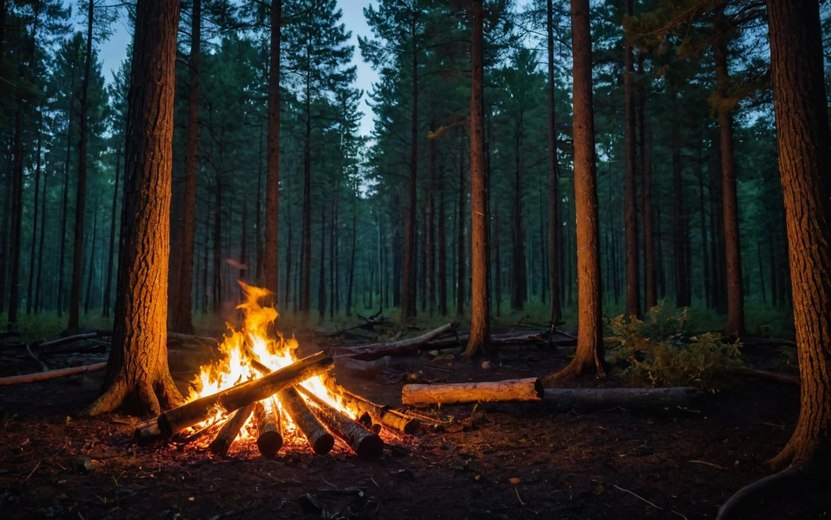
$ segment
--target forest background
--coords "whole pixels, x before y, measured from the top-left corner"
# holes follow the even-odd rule
[[[355,313],[383,312],[425,323],[467,314],[470,290],[468,166],[469,22],[452,1],[378,2],[365,13],[371,32],[354,47],[338,3],[331,0],[284,1],[280,207],[277,215],[265,214],[267,93],[269,26],[262,4],[201,1],[199,69],[192,67],[193,2],[183,3],[178,60],[171,265],[190,265],[192,323],[171,320],[172,329],[220,328],[239,298],[238,278],[258,283],[266,220],[279,220],[279,308],[287,324],[337,326]],[[721,13],[681,16],[693,2],[639,2],[627,20],[624,1],[592,3],[593,76],[604,315],[610,317],[634,309],[641,315],[654,306],[686,308],[701,329],[729,330],[730,309],[741,318],[737,332],[767,335],[792,331],[787,250],[769,76],[770,62],[763,2],[729,2]],[[0,146],[0,311],[5,324],[47,338],[64,329],[107,327],[112,310],[119,239],[128,63],[105,80],[100,56],[119,16],[130,16],[130,7],[102,2],[70,4],[49,1],[3,2],[2,73],[26,88],[1,85]],[[548,45],[545,2],[489,1],[486,19],[485,107],[490,239],[490,312],[496,324],[565,322],[564,328],[576,328],[576,251],[571,142],[571,42],[567,5],[553,1],[553,41]],[[188,107],[194,70],[198,70],[195,247],[189,259],[177,258],[188,144]],[[719,114],[731,115],[737,234],[729,233],[730,198],[726,198]],[[634,44],[633,154],[626,152],[625,28]],[[363,93],[356,86],[357,55],[373,67],[378,79]],[[826,1],[822,11],[826,65],[831,47],[831,12]],[[374,117],[370,133],[360,130],[366,95]],[[633,158],[635,198],[624,191],[629,158]],[[171,269],[171,301],[180,297],[179,270]],[[737,266],[740,283],[726,290]],[[548,133],[550,98],[555,132]],[[546,157],[553,142],[557,160]]]

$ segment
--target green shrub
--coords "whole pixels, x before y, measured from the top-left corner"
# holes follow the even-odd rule
[[[716,390],[724,384],[724,373],[742,365],[739,342],[724,343],[720,334],[710,332],[692,335],[688,329],[689,315],[686,308],[672,313],[660,306],[650,310],[644,321],[617,316],[609,321],[609,326],[616,338],[616,345],[607,348],[606,360],[619,376],[636,384],[658,386],[694,386],[709,391]]]

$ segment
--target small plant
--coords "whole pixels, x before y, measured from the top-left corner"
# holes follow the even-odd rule
[[[687,330],[688,316],[686,308],[674,313],[668,313],[659,306],[650,310],[644,321],[618,316],[610,320],[609,325],[616,337],[617,344],[607,349],[606,361],[624,378],[641,385],[664,386],[676,386],[689,385],[710,391],[718,390],[723,385],[725,373],[742,365],[739,341],[725,344],[719,334],[709,332],[691,336]]]

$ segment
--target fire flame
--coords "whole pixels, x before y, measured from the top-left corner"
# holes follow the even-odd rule
[[[262,377],[264,368],[272,371],[288,366],[299,358],[296,354],[299,344],[295,338],[286,338],[271,325],[280,317],[275,307],[260,304],[272,293],[265,289],[248,285],[240,281],[245,301],[236,307],[243,315],[241,328],[237,329],[230,323],[226,324],[229,330],[219,346],[222,357],[219,361],[202,367],[192,383],[187,402],[230,388],[235,385]],[[310,378],[302,383],[303,387],[328,404],[352,417],[356,415],[347,405],[326,386],[323,376],[319,375]],[[275,404],[280,410],[284,440],[288,443],[301,443],[302,436],[288,415],[284,413],[277,397],[273,396],[260,402],[270,412]],[[224,421],[229,415],[218,409],[212,417],[193,427],[194,432]],[[250,440],[255,434],[245,425],[236,440]],[[304,397],[311,408],[316,406]],[[254,422],[249,418],[247,426]]]

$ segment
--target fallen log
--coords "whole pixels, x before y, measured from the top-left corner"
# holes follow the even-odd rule
[[[752,376],[766,379],[782,383],[799,386],[800,384],[800,378],[795,376],[769,371],[760,370],[747,367],[741,367],[736,370],[739,374]]]
[[[333,360],[322,351],[299,360],[292,364],[272,372],[265,376],[195,400],[162,413],[157,417],[158,425],[164,435],[169,436],[203,420],[217,406],[227,413],[268,397],[307,378],[321,373],[331,368]]]
[[[107,362],[102,362],[94,364],[58,369],[35,373],[12,376],[0,377],[0,386],[37,382],[100,370],[106,368]]]
[[[281,423],[279,415],[279,411],[272,398],[266,400],[269,406],[265,406],[261,401],[256,403],[254,411],[255,423],[258,434],[256,442],[260,454],[264,456],[274,456],[282,446],[283,442]]]
[[[416,419],[387,405],[383,405],[377,404],[342,387],[338,386],[337,391],[345,399],[349,401],[360,411],[369,416],[372,422],[376,423],[400,433],[413,434],[419,430],[421,426],[420,422]]]
[[[310,399],[316,408],[315,412],[318,418],[325,424],[328,429],[346,443],[361,459],[370,461],[377,460],[382,455],[384,443],[376,433],[332,407],[327,403],[301,386],[298,386],[303,395]]]
[[[402,404],[421,406],[432,404],[445,404],[512,401],[540,401],[544,393],[539,378],[524,378],[518,379],[497,381],[439,384],[405,384],[402,388]]]
[[[231,445],[239,434],[242,427],[245,425],[254,409],[255,402],[235,411],[228,421],[222,426],[217,434],[208,447],[211,452],[218,455],[225,456]]]
[[[571,408],[576,406],[599,407],[650,408],[673,406],[682,406],[690,403],[702,393],[694,387],[664,387],[662,388],[545,388],[543,398],[546,403],[555,404],[559,407]]]
[[[87,332],[40,342],[39,344],[33,345],[39,348],[59,346],[64,344],[82,340],[95,338],[99,336],[99,334],[96,330],[92,332]]]
[[[491,336],[489,340],[490,344],[498,346],[507,346],[533,344],[550,346],[555,347],[570,347],[576,345],[576,339],[568,337],[556,339],[551,339],[547,333],[539,332],[541,333],[528,333],[495,335]],[[454,338],[448,338],[433,340],[426,343],[424,347],[436,350],[457,347],[461,347],[467,343],[469,335],[465,334],[461,334]]]
[[[379,343],[350,347],[341,347],[337,349],[338,354],[364,360],[372,360],[389,355],[396,355],[413,352],[429,341],[443,334],[453,331],[457,326],[457,322],[452,322],[432,330],[422,335],[397,341],[386,343]]]
[[[303,399],[299,394],[296,389],[292,388],[287,388],[278,393],[278,397],[282,405],[286,412],[306,438],[315,453],[319,455],[325,455],[334,447],[334,439],[308,407]]]

